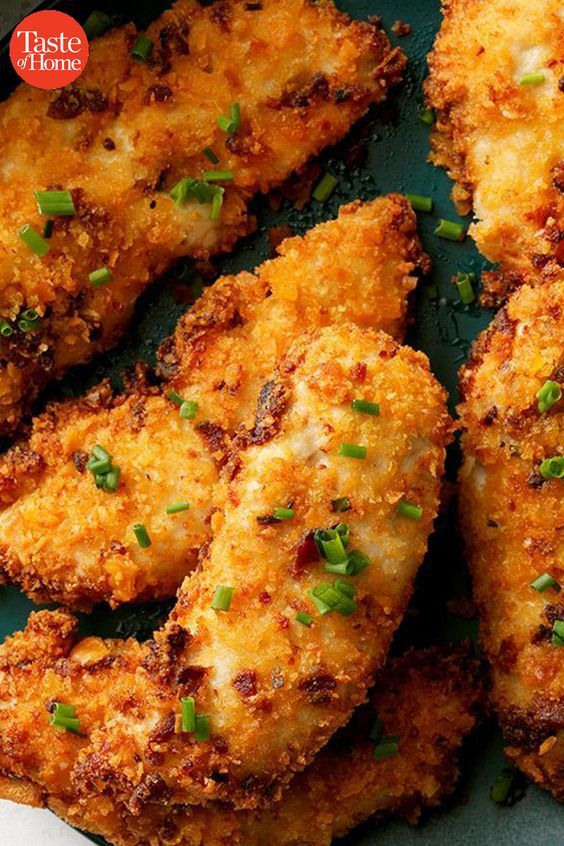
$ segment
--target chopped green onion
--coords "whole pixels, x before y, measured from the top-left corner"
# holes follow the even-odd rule
[[[374,748],[374,758],[377,760],[384,760],[397,755],[399,750],[399,736],[382,736],[381,738]]]
[[[352,403],[352,410],[357,412],[374,416],[380,416],[380,406],[379,404],[360,399],[355,399]]]
[[[520,79],[519,84],[521,86],[536,86],[542,84],[545,80],[545,74],[542,72],[534,72],[526,74]]]
[[[553,625],[552,634],[552,645],[559,647],[564,647],[564,620],[556,620]]]
[[[402,499],[398,504],[396,510],[398,514],[416,520],[420,520],[423,514],[423,507],[410,503]]]
[[[195,717],[195,725],[194,729],[195,737],[198,742],[208,742],[211,736],[211,725],[209,716],[197,714]]]
[[[547,480],[564,478],[564,456],[555,456],[544,460],[541,464],[539,469],[542,476]]]
[[[110,458],[99,458],[91,457],[88,461],[86,466],[89,471],[96,475],[104,475],[110,472],[112,468],[112,464]]]
[[[114,19],[102,11],[95,10],[89,16],[83,26],[86,35],[89,41],[90,40],[103,34],[114,24]]]
[[[312,195],[315,200],[321,203],[325,202],[331,195],[335,189],[338,183],[338,179],[334,175],[329,172],[326,172],[313,191]]]
[[[538,400],[538,409],[541,414],[550,410],[562,397],[562,389],[557,383],[551,380],[546,380],[544,384],[537,393],[536,396]]]
[[[189,510],[189,503],[186,501],[177,501],[166,506],[166,513],[169,515],[173,515],[184,511]]]
[[[295,621],[299,622],[308,627],[312,626],[313,619],[310,615],[304,612],[298,611],[295,616]]]
[[[240,109],[239,104],[232,104],[230,110],[230,117],[228,118],[222,114],[219,118],[218,116],[216,123],[221,130],[228,134],[232,134],[240,130]]]
[[[46,190],[44,191],[36,191],[35,196],[38,208],[40,214],[52,217],[59,216],[72,216],[76,212],[71,192],[64,190]]]
[[[519,771],[512,767],[505,767],[497,777],[490,790],[490,799],[497,804],[508,806],[512,805],[524,796],[526,785],[526,779]]]
[[[204,148],[204,153],[208,159],[213,163],[211,164],[218,164],[219,160],[219,159],[211,147],[207,146],[209,147]]]
[[[204,173],[203,177],[206,181],[210,182],[221,181],[232,181],[234,177],[233,176],[233,172],[230,170],[221,170],[215,171],[209,170]]]
[[[174,199],[177,206],[181,206],[189,200],[196,200],[201,204],[211,203],[210,220],[217,220],[223,203],[224,188],[217,185],[211,185],[207,182],[203,180],[184,177],[177,182],[170,191],[171,198]]]
[[[10,337],[14,331],[12,327],[6,320],[2,319],[0,322],[0,334],[4,337]]]
[[[198,402],[185,400],[181,403],[179,412],[181,418],[191,420],[195,418],[197,414],[198,410]]]
[[[475,294],[472,283],[473,279],[473,274],[467,273],[458,273],[454,278],[455,283],[462,303],[469,304],[475,300]]]
[[[51,248],[49,243],[30,225],[26,224],[21,229],[18,234],[31,251],[41,258],[48,254]]]
[[[110,270],[106,267],[102,267],[90,273],[88,278],[91,283],[94,287],[100,287],[107,283],[112,281],[113,276]]]
[[[183,732],[194,732],[196,724],[195,701],[194,697],[182,697],[181,702],[182,722],[181,727]]]
[[[434,231],[434,234],[443,238],[454,241],[463,241],[466,235],[466,231],[463,225],[459,223],[443,219],[439,219],[439,224]]]
[[[132,58],[139,62],[145,62],[151,54],[154,46],[153,40],[143,35],[139,35],[136,40],[131,51]]]
[[[338,450],[338,454],[345,457],[359,459],[365,459],[367,454],[367,448],[364,446],[346,443],[341,443]]]
[[[546,573],[541,574],[534,580],[530,583],[530,587],[539,593],[545,592],[548,588],[553,588],[556,592],[560,592],[561,588],[560,584],[550,574],[545,572]]]
[[[229,611],[234,593],[234,588],[223,586],[217,586],[214,596],[211,603],[211,607],[213,610],[226,612]]]
[[[176,392],[176,391],[172,390],[167,394],[168,399],[169,399],[175,404],[179,406],[181,406],[184,401],[182,397]]]
[[[210,220],[214,221],[218,220],[223,203],[224,192],[224,188],[218,188],[218,190],[213,196],[210,214]]]
[[[317,546],[323,558],[333,565],[339,564],[347,561],[346,543],[344,543],[341,534],[335,529],[318,530],[314,534],[314,538]]]
[[[113,492],[117,491],[119,485],[120,473],[120,469],[118,466],[112,465],[111,470],[107,473],[103,479],[103,484],[101,485],[105,490],[109,492]]]
[[[143,524],[138,523],[133,525],[133,531],[137,540],[138,544],[141,548],[147,548],[151,546],[152,542],[148,532],[146,528]]]
[[[231,105],[230,112],[231,118],[235,126],[234,131],[239,131],[241,123],[240,106],[237,102]]]
[[[365,554],[358,550],[351,550],[348,554],[349,567],[350,571],[348,575],[355,576],[371,565],[370,559]]]
[[[349,511],[351,508],[351,502],[349,497],[342,497],[331,500],[331,508],[332,512],[337,513],[343,513]]]
[[[97,444],[92,449],[92,454],[95,458],[100,459],[105,459],[103,458],[109,459],[110,457],[109,453],[101,446]]]
[[[419,195],[407,194],[406,196],[413,210],[423,212],[432,212],[433,208],[433,202],[432,198]]]
[[[56,727],[73,733],[78,734],[80,730],[80,719],[76,717],[76,709],[72,706],[66,705],[59,703],[55,703],[55,707],[50,720],[51,725]]]
[[[356,604],[350,595],[339,586],[343,583],[336,581],[333,586],[327,583],[321,583],[311,590],[309,594],[320,613],[323,616],[335,610],[344,616],[350,616],[356,609]]]
[[[356,590],[355,586],[352,584],[339,579],[335,579],[334,584],[334,588],[351,599],[355,596]]]
[[[41,327],[42,323],[41,318],[36,309],[30,308],[32,309],[27,309],[22,312],[18,321],[18,326],[22,332],[26,332],[35,331]]]
[[[377,744],[381,739],[383,735],[384,726],[383,722],[380,718],[376,718],[369,733],[369,739],[373,740]]]
[[[434,111],[430,108],[423,108],[419,114],[419,118],[425,125],[430,126],[434,123],[435,118]]]
[[[48,239],[52,237],[54,226],[54,220],[47,220],[44,225],[43,234],[43,238]]]
[[[275,507],[273,511],[273,517],[277,520],[291,520],[294,516],[294,509],[291,508]]]

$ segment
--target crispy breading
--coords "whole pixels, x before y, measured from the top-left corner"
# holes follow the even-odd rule
[[[130,815],[107,797],[92,799],[76,795],[68,779],[68,768],[56,765],[57,760],[71,766],[85,742],[84,738],[56,731],[37,716],[38,702],[73,701],[88,732],[113,711],[113,683],[119,684],[128,649],[134,654],[139,647],[133,641],[116,649],[116,644],[94,638],[79,651],[72,648],[76,634],[67,612],[41,612],[30,619],[27,629],[0,649],[0,666],[21,704],[18,744],[25,755],[26,745],[19,742],[25,737],[30,758],[20,767],[21,779],[5,777],[0,783],[0,795],[17,801],[42,802],[73,825],[102,835],[115,846],[138,846],[145,843],[161,846],[172,841],[180,846],[218,846],[227,840],[235,846],[293,846],[327,846],[332,840],[373,814],[395,813],[416,821],[422,808],[437,806],[453,790],[458,773],[457,756],[462,740],[474,727],[481,697],[475,665],[463,650],[436,649],[412,652],[393,661],[381,675],[369,703],[304,772],[296,776],[280,801],[265,810],[236,812],[223,805],[187,808],[156,801],[148,805],[140,815]],[[398,755],[387,759],[375,760],[369,734],[375,717],[381,720],[386,734],[399,736]],[[53,766],[41,777],[36,768],[36,748],[50,749]],[[91,682],[84,684],[84,673],[91,675]]]
[[[562,398],[544,413],[539,412],[537,394],[548,379],[564,387],[564,281],[547,286],[520,288],[477,343],[471,361],[462,376],[463,403],[460,409],[464,431],[463,440],[465,460],[461,475],[461,520],[473,575],[475,595],[480,606],[483,644],[492,669],[494,703],[509,745],[505,752],[538,783],[552,790],[557,799],[564,800],[564,650],[552,641],[554,621],[564,620],[564,605],[560,594],[551,588],[539,593],[530,584],[545,572],[564,585],[564,480],[543,478],[538,468],[545,458],[564,455],[564,402]]]
[[[194,575],[185,580],[169,620],[150,645],[143,647],[140,663],[112,689],[113,712],[83,747],[72,777],[78,792],[113,794],[135,814],[157,793],[165,791],[173,803],[225,798],[241,807],[253,807],[274,797],[294,771],[302,769],[363,700],[376,672],[384,663],[391,638],[405,609],[437,510],[445,446],[451,426],[445,407],[444,391],[432,377],[425,355],[397,345],[389,336],[346,323],[304,335],[295,343],[261,393],[254,426],[240,431],[231,460],[224,508],[212,521],[215,536]],[[367,555],[371,564],[354,578],[356,610],[348,617],[335,611],[322,617],[307,591],[337,577],[324,569],[311,532],[346,521],[350,530],[350,546]],[[211,717],[212,743],[197,743],[186,733],[173,733],[181,696],[195,695],[199,711]],[[210,605],[218,584],[235,589],[229,612],[214,611]],[[350,408],[355,396],[380,403],[380,416],[359,414]],[[364,461],[339,455],[340,443],[360,444],[368,450]],[[292,504],[293,519],[272,524],[269,519],[275,506]],[[421,507],[421,519],[411,519],[396,510],[402,498]],[[334,512],[334,499],[348,497],[350,507],[346,514]],[[310,628],[294,619],[300,609],[313,615]],[[18,721],[17,698],[4,715],[8,721]],[[11,772],[8,750],[1,769]]]
[[[561,0],[443,0],[444,20],[429,61],[431,73],[425,87],[429,104],[436,112],[436,128],[432,135],[433,161],[447,168],[457,184],[452,194],[462,214],[473,209],[478,221],[469,228],[481,252],[491,261],[500,262],[513,274],[513,283],[562,278],[564,215],[564,154],[562,144],[562,127],[564,120],[564,19]],[[542,73],[540,84],[527,84],[527,75]]]
[[[60,376],[71,366],[112,345],[130,319],[137,296],[171,261],[182,256],[203,257],[230,249],[236,240],[255,228],[246,206],[255,191],[265,192],[302,167],[311,155],[340,138],[373,102],[381,102],[402,74],[406,59],[374,24],[351,21],[328,0],[312,3],[307,0],[264,0],[257,7],[239,0],[223,0],[218,7],[189,0],[178,0],[173,9],[164,13],[147,31],[155,46],[147,62],[136,62],[129,55],[136,36],[133,24],[111,31],[91,44],[89,63],[79,82],[56,93],[21,85],[0,110],[0,314],[15,330],[11,338],[3,338],[0,377],[0,432],[11,432],[48,378]],[[22,226],[30,224],[42,232],[44,222],[35,205],[34,191],[52,188],[71,190],[76,208],[75,217],[56,217],[48,255],[39,259],[17,236]],[[213,168],[233,171],[218,221],[210,221],[210,204],[191,201],[177,207],[167,192],[182,177],[199,178]],[[236,103],[241,107],[241,130],[226,135],[215,121]],[[21,332],[17,315],[32,307],[44,318],[38,331]],[[88,281],[90,272],[107,266],[113,275],[112,283],[96,288]],[[213,167],[203,151],[211,146],[219,160]]]
[[[211,537],[211,518],[222,497],[215,491],[231,437],[240,424],[252,421],[260,388],[296,336],[311,328],[345,320],[385,330],[399,339],[404,335],[408,296],[416,284],[416,273],[428,265],[417,238],[415,217],[404,198],[393,195],[367,203],[356,202],[341,209],[338,220],[320,224],[302,238],[292,238],[280,245],[280,257],[262,264],[255,272],[222,278],[211,287],[185,316],[161,352],[161,371],[167,383],[162,389],[146,385],[140,375],[125,395],[113,397],[107,384],[95,388],[86,398],[53,405],[35,421],[31,438],[0,457],[0,496],[5,508],[0,514],[0,568],[6,578],[18,584],[36,600],[58,600],[79,609],[103,600],[117,603],[173,594],[197,561],[198,551]],[[106,447],[121,470],[121,484],[117,494],[98,489],[84,465],[95,443]],[[180,419],[178,407],[166,397],[171,389],[200,404],[196,421]],[[131,528],[142,521],[149,530],[153,546],[140,550]],[[178,500],[189,500],[190,510],[171,517],[164,512],[167,505]]]

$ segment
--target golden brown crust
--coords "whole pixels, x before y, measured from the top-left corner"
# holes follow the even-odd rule
[[[222,2],[223,14],[194,0],[180,0],[147,31],[156,44],[149,62],[137,63],[129,56],[136,32],[132,25],[113,30],[92,43],[88,66],[79,83],[55,93],[21,85],[0,109],[0,220],[0,315],[17,329],[10,339],[2,339],[2,367],[0,371],[0,432],[11,432],[46,381],[113,344],[128,321],[138,294],[174,259],[183,256],[205,257],[231,248],[237,239],[255,228],[246,206],[253,193],[268,190],[304,165],[310,156],[342,136],[371,103],[383,101],[390,86],[398,82],[406,60],[401,52],[391,49],[384,33],[368,23],[352,22],[329,2],[264,0],[256,11],[241,0]],[[234,171],[217,224],[209,220],[210,205],[190,202],[177,208],[167,194],[179,177],[200,177],[211,165],[202,150],[213,146],[220,160],[217,168]],[[27,223],[41,231],[44,223],[35,206],[34,191],[56,187],[72,191],[77,212],[73,218],[56,218],[49,255],[39,260],[19,238],[18,231]],[[230,136],[220,131],[215,120],[235,102],[241,104],[242,130]],[[35,308],[43,318],[41,327],[32,333],[18,330],[18,315],[26,308]],[[115,277],[112,283],[95,289],[88,280],[90,272],[107,265]]]
[[[31,438],[0,457],[0,574],[20,586],[37,601],[57,600],[79,609],[106,600],[113,604],[173,594],[186,574],[195,566],[199,549],[210,540],[212,516],[222,496],[215,490],[221,469],[229,458],[230,440],[239,425],[252,421],[259,391],[293,340],[308,329],[345,320],[385,330],[401,339],[404,333],[408,297],[426,260],[417,237],[415,216],[404,198],[392,195],[367,203],[356,202],[341,209],[338,219],[319,225],[302,238],[293,238],[281,244],[279,257],[260,266],[255,273],[222,278],[209,289],[181,321],[175,333],[161,350],[161,369],[167,383],[161,390],[150,386],[139,369],[124,395],[114,396],[108,383],[102,383],[81,399],[53,405],[34,422]],[[113,494],[97,489],[85,465],[95,443],[107,448],[122,472],[119,491]],[[177,405],[166,398],[171,388],[200,404],[195,422],[180,419]],[[131,527],[138,522],[145,522],[153,542],[149,549],[139,549]],[[188,499],[191,510],[171,517],[164,512],[168,503]]]
[[[436,126],[432,136],[432,161],[446,168],[456,183],[452,195],[462,214],[473,210],[478,221],[469,229],[478,246],[490,261],[501,262],[510,275],[511,285],[563,278],[562,233],[564,229],[564,188],[561,128],[564,117],[564,58],[562,54],[564,27],[560,0],[443,0],[444,21],[429,60],[431,74],[426,84],[427,100],[436,113]],[[544,82],[537,86],[520,84],[525,75],[538,72],[544,73]]]
[[[561,399],[546,413],[539,413],[536,394],[548,378],[564,387],[564,282],[549,286],[521,287],[478,342],[469,366],[462,372],[463,403],[461,407],[465,461],[461,475],[461,519],[473,574],[475,593],[481,609],[482,636],[486,655],[492,667],[493,699],[509,745],[507,753],[537,782],[552,790],[557,799],[564,800],[564,675],[561,649],[553,643],[552,631],[555,621],[564,619],[562,596],[551,589],[537,594],[529,584],[545,571],[564,584],[564,482],[559,479],[545,480],[538,470],[543,459],[564,453],[564,405]]]
[[[481,697],[475,664],[465,651],[442,648],[410,653],[393,661],[381,675],[369,705],[356,714],[350,726],[327,747],[304,772],[296,776],[281,801],[262,811],[236,812],[222,804],[187,808],[160,801],[149,803],[139,815],[131,815],[106,797],[76,796],[68,779],[68,767],[53,766],[37,781],[0,777],[0,795],[13,800],[45,804],[73,825],[102,835],[115,846],[134,846],[147,842],[163,846],[173,838],[183,846],[201,846],[204,834],[206,846],[219,846],[228,837],[233,846],[328,846],[331,840],[373,814],[400,814],[414,821],[424,807],[436,807],[453,790],[458,773],[457,756],[462,741],[475,724]],[[108,643],[94,638],[80,656],[69,641],[64,648],[64,665],[59,648],[52,643],[50,618],[58,614],[43,612],[31,618],[26,634],[17,636],[21,649],[26,638],[37,652],[52,656],[46,663],[11,669],[10,682],[21,698],[20,728],[24,735],[36,719],[30,688],[40,688],[40,698],[46,701],[63,698],[74,702],[90,725],[103,721],[111,706],[112,693],[105,682],[119,681],[108,661],[96,669],[97,653],[108,648]],[[75,736],[57,733],[51,727],[48,739],[43,733],[27,747],[27,768],[31,774],[35,743],[48,742],[54,756],[71,765],[84,742]],[[377,762],[373,756],[374,743],[368,737],[375,715],[383,720],[386,734],[399,734],[399,755]],[[90,660],[91,674],[88,683],[72,669],[80,657],[83,669]],[[57,625],[65,625],[64,615]],[[424,687],[427,696],[418,695]]]

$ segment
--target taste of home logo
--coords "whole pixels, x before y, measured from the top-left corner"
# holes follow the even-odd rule
[[[33,86],[44,89],[53,89],[62,87],[76,80],[85,69],[89,54],[88,39],[81,25],[69,15],[56,11],[42,11],[28,15],[15,29],[10,40],[10,55],[13,66],[20,77]]]

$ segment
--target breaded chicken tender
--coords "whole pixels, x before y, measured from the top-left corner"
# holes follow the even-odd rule
[[[436,113],[436,128],[432,135],[433,162],[446,168],[457,184],[452,194],[462,214],[473,210],[478,221],[469,228],[481,252],[493,262],[502,262],[512,285],[559,278],[564,261],[564,160],[563,137],[564,113],[564,14],[560,0],[443,0],[444,20],[429,62],[431,73],[426,85],[427,100]]]
[[[254,272],[219,279],[181,320],[175,334],[161,349],[161,370],[166,384],[160,389],[138,378],[124,395],[114,396],[106,383],[94,389],[86,398],[53,405],[35,421],[31,438],[0,457],[0,570],[5,578],[19,585],[35,600],[58,600],[73,608],[86,608],[102,600],[117,603],[173,595],[188,572],[195,566],[199,550],[211,537],[211,519],[222,498],[216,490],[232,437],[239,426],[252,422],[260,389],[293,340],[309,329],[345,320],[381,329],[401,340],[405,331],[407,300],[416,283],[416,274],[428,265],[417,238],[415,217],[404,198],[394,195],[367,203],[356,202],[341,209],[338,219],[315,227],[305,237],[286,240],[279,248],[280,256],[263,264]],[[95,445],[105,447],[121,471],[119,489],[113,493],[97,486],[86,465]],[[195,420],[181,418],[178,406],[168,398],[171,390],[199,404]],[[140,521],[146,526],[153,545],[140,549],[132,528]],[[165,508],[178,501],[189,502],[189,510],[168,515]]]
[[[536,782],[552,791],[557,798],[564,801],[564,604],[560,587],[564,583],[564,331],[564,281],[545,286],[520,288],[476,345],[471,361],[461,377],[464,400],[461,411],[465,460],[461,475],[461,520],[480,609],[484,649],[492,671],[494,703],[508,744],[505,752]]]
[[[115,846],[164,846],[172,841],[180,846],[219,846],[227,841],[234,846],[328,846],[332,840],[373,814],[395,813],[415,821],[423,807],[435,807],[452,791],[458,774],[457,754],[464,737],[473,729],[481,697],[474,664],[463,651],[440,649],[413,652],[393,661],[381,675],[369,703],[302,774],[297,774],[280,801],[261,811],[234,811],[223,804],[186,808],[165,801],[149,803],[140,815],[129,814],[106,797],[93,800],[75,794],[62,761],[72,766],[86,740],[78,735],[58,731],[46,722],[52,701],[74,702],[87,734],[113,710],[111,688],[120,686],[124,669],[140,647],[132,640],[124,644],[92,638],[76,647],[76,627],[67,611],[33,614],[24,633],[14,636],[0,650],[1,691],[8,689],[20,702],[19,735],[13,738],[23,752],[17,773],[0,781],[0,795],[11,800],[43,804],[75,826],[101,835]],[[381,721],[385,737],[397,736],[397,754],[375,759],[375,740],[370,737],[375,719]],[[84,673],[89,674],[92,684],[84,683]],[[46,764],[38,765],[42,754]],[[2,768],[6,760],[0,753]]]
[[[132,24],[112,31],[92,43],[88,65],[79,82],[54,93],[22,84],[0,109],[0,313],[3,328],[0,376],[0,434],[11,433],[46,381],[114,343],[129,320],[137,297],[174,259],[185,256],[202,257],[230,249],[238,238],[250,232],[256,224],[246,209],[251,196],[278,184],[325,146],[338,140],[372,103],[383,101],[391,85],[399,82],[406,59],[374,24],[352,22],[328,0],[312,3],[307,0],[264,0],[259,4],[225,0],[216,5],[180,0],[146,32],[154,45],[146,62],[135,61],[130,54],[137,35]],[[53,217],[53,233],[36,254],[18,234],[29,225],[41,236],[46,218],[39,213],[34,192],[47,190],[68,191],[72,196],[74,215]],[[169,192],[184,177],[197,182],[185,184],[175,203]],[[208,171],[228,172],[223,183]],[[98,270],[102,272],[99,286],[89,279]]]
[[[363,700],[377,670],[383,665],[393,634],[405,610],[437,510],[445,447],[451,428],[443,390],[433,378],[425,355],[397,345],[389,336],[347,323],[307,333],[295,343],[261,391],[253,427],[241,427],[229,457],[223,507],[212,519],[214,538],[202,555],[199,570],[185,580],[168,622],[141,651],[140,661],[112,689],[112,711],[84,745],[71,777],[78,792],[113,796],[135,814],[150,800],[166,794],[173,804],[225,798],[239,807],[255,807],[277,796],[294,771],[303,769]],[[193,696],[207,742],[188,731],[175,732],[184,698]],[[12,699],[4,718],[18,723],[18,697]],[[2,769],[10,772],[8,743]]]

